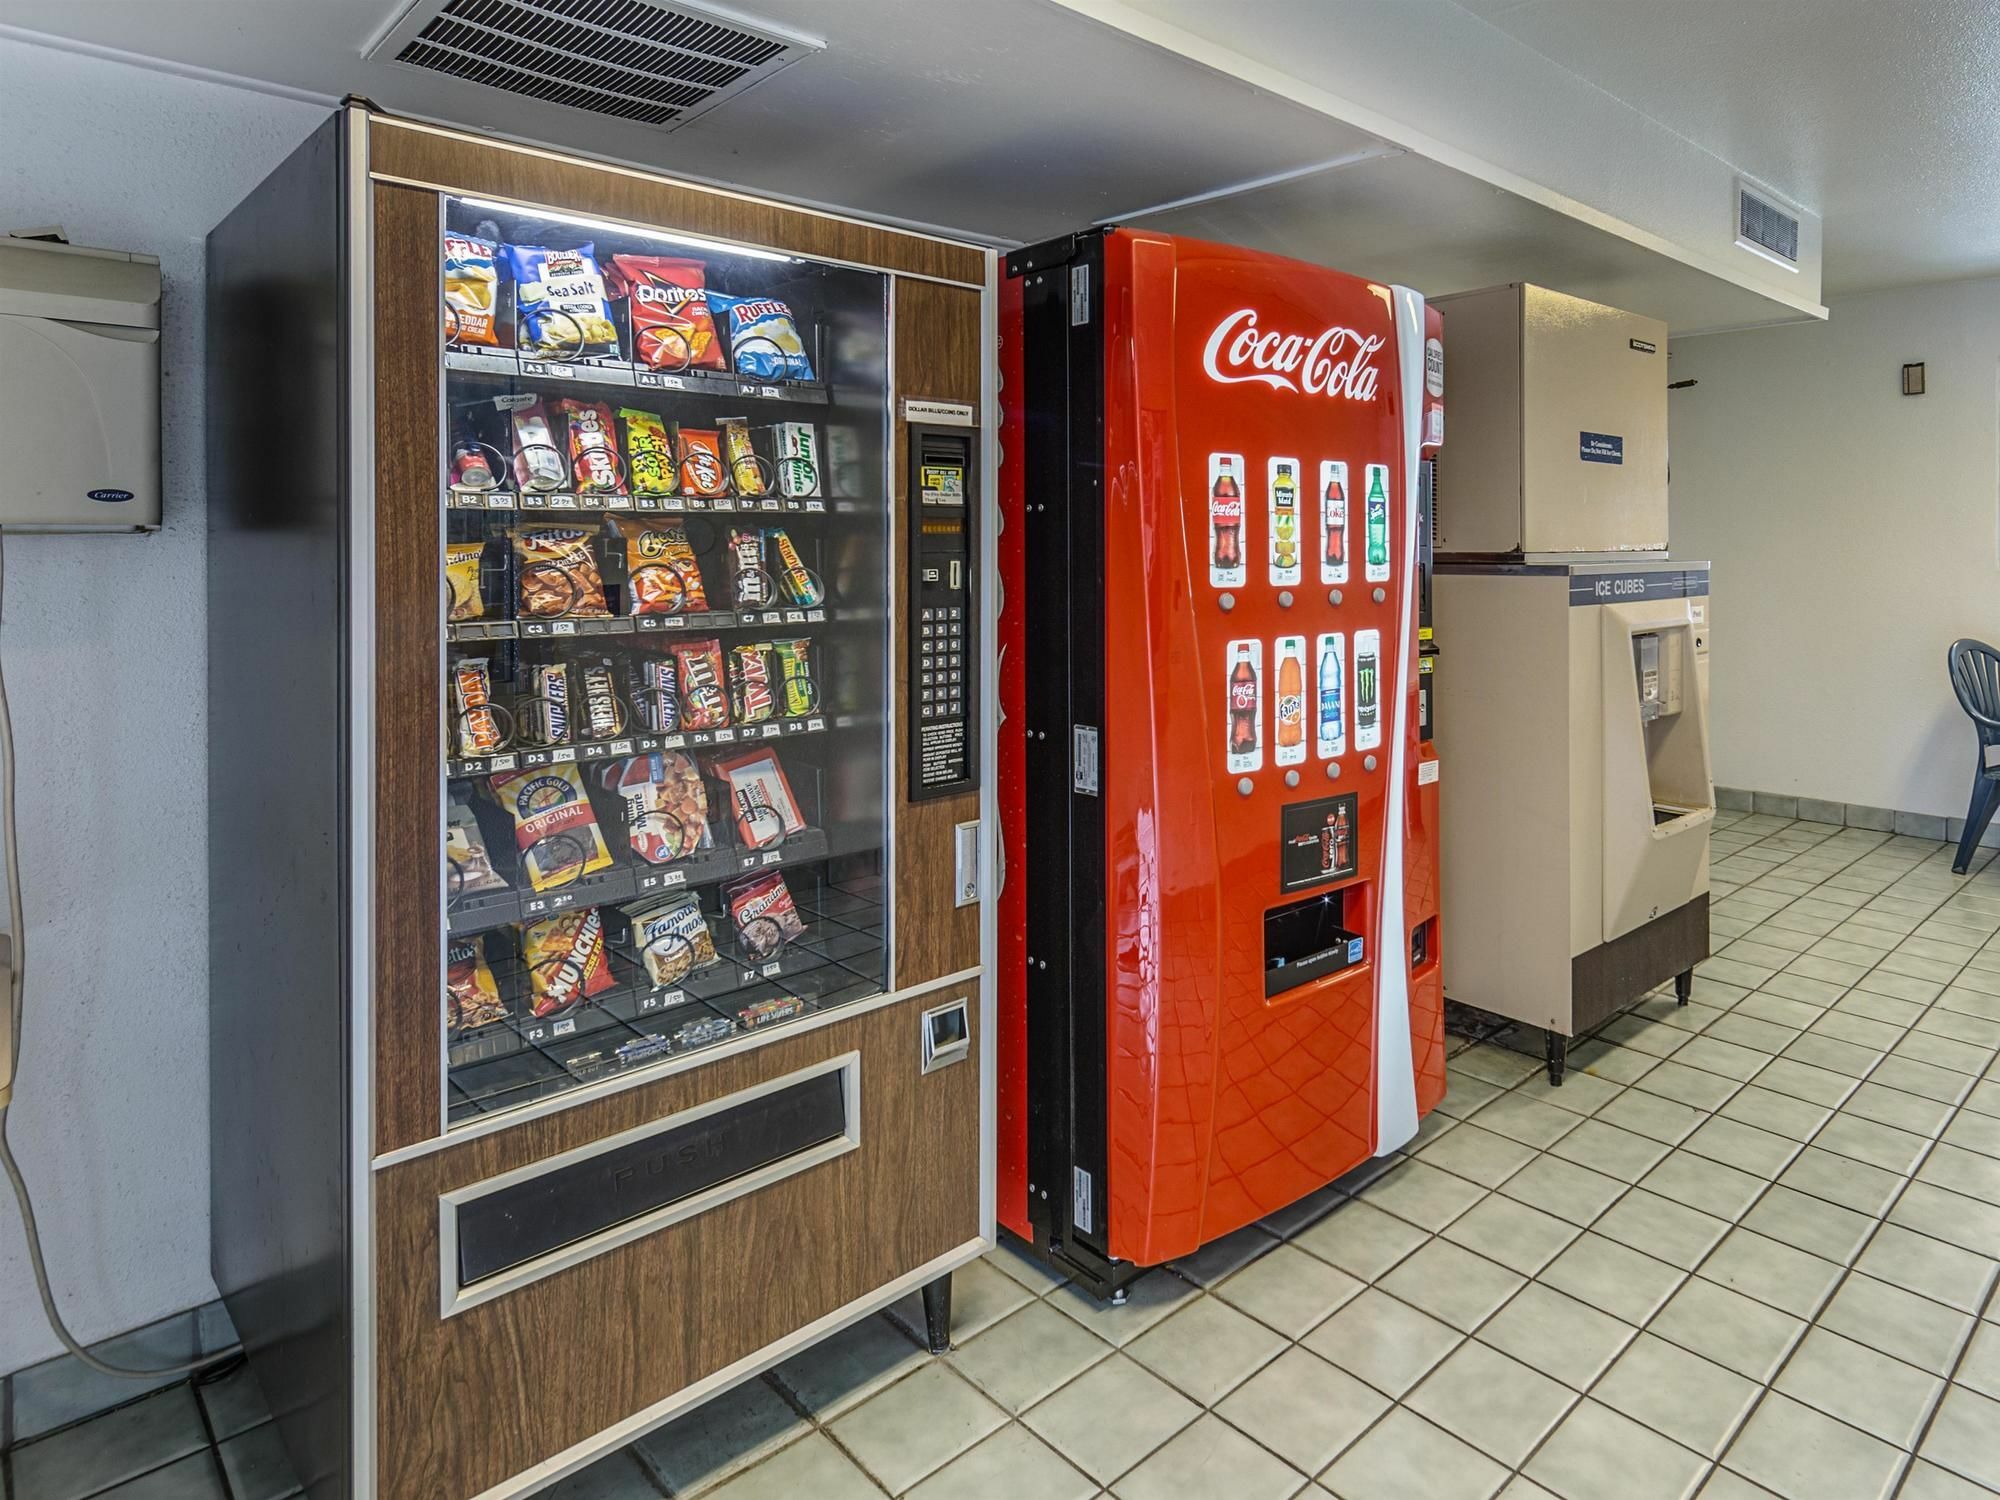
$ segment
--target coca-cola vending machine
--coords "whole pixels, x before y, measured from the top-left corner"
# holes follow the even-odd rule
[[[1419,467],[1442,438],[1442,321],[1415,292],[1256,252],[1126,229],[1097,229],[1012,254],[1001,294],[1002,447],[1000,804],[1003,827],[998,1219],[1082,1284],[1113,1297],[1130,1277],[1283,1207],[1413,1137],[1445,1079],[1437,932],[1437,760],[1419,718]]]

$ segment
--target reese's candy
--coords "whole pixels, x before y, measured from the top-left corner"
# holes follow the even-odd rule
[[[623,435],[628,482],[633,494],[644,496],[670,496],[679,492],[678,474],[673,433],[662,417],[652,412],[631,408],[621,408],[618,413]]]
[[[566,424],[570,460],[576,490],[580,493],[625,494],[624,467],[616,447],[611,407],[605,403],[562,399],[556,405]]]
[[[633,616],[705,611],[708,607],[698,562],[683,526],[631,517],[615,517],[612,522],[615,533],[625,545],[627,580],[625,595],[626,613]]]
[[[453,622],[481,619],[485,613],[479,573],[485,544],[480,541],[446,543],[445,578],[448,603],[448,619]]]
[[[637,358],[651,368],[678,371],[691,368],[724,369],[725,362],[707,300],[704,269],[700,261],[670,257],[613,254],[610,266],[619,287],[628,298]]]
[[[683,492],[690,496],[710,499],[724,497],[730,493],[719,430],[682,427],[679,431],[679,465]]]
[[[521,589],[520,614],[534,617],[605,617],[609,614],[593,546],[598,531],[595,525],[574,523],[557,525],[522,525],[513,530],[512,541]]]
[[[769,645],[758,643],[737,643],[728,648],[728,672],[734,717],[738,724],[748,725],[771,719],[776,710]]]
[[[720,642],[714,638],[675,642],[672,647],[679,678],[679,709],[681,730],[702,731],[726,726],[730,723],[729,706]]]
[[[567,884],[580,877],[609,867],[613,862],[580,775],[572,763],[492,775],[488,781],[493,794],[513,820],[521,862],[534,889],[539,892]]]
[[[739,417],[721,420],[720,430],[724,452],[735,492],[743,497],[760,497],[768,492],[766,462],[756,453],[747,422]]]
[[[453,689],[457,718],[457,737],[460,755],[466,757],[486,755],[500,748],[506,738],[492,704],[490,675],[487,660],[480,658],[461,658],[453,663]]]
[[[562,913],[523,927],[523,955],[529,972],[532,1010],[537,1017],[546,1017],[570,1008],[609,988],[614,983],[606,955],[602,914],[597,908]]]

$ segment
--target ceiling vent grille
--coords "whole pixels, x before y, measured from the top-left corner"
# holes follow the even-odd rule
[[[444,0],[425,0],[404,15],[368,54],[541,101],[672,130],[824,46],[813,39],[682,4],[656,4],[649,0]]]
[[[1796,269],[1799,263],[1800,218],[1739,181],[1737,185],[1737,243],[1742,247]]]

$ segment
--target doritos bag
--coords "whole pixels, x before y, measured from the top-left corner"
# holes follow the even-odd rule
[[[657,256],[613,255],[610,263],[617,288],[629,297],[636,358],[651,368],[675,371],[693,368],[725,369],[725,362],[709,307],[701,261]]]

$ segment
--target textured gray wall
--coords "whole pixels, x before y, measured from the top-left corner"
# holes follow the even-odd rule
[[[0,233],[60,221],[75,243],[156,253],[162,262],[165,305],[163,365],[164,530],[156,537],[10,537],[0,643],[18,735],[22,861],[29,945],[28,1014],[11,1134],[33,1189],[60,1301],[77,1334],[93,1340],[215,1296],[208,1270],[205,698],[202,242],[207,230],[325,117],[320,106],[0,39]],[[0,1202],[0,1372],[58,1352],[35,1299],[12,1200]],[[8,464],[33,466],[42,434],[8,431]]]

